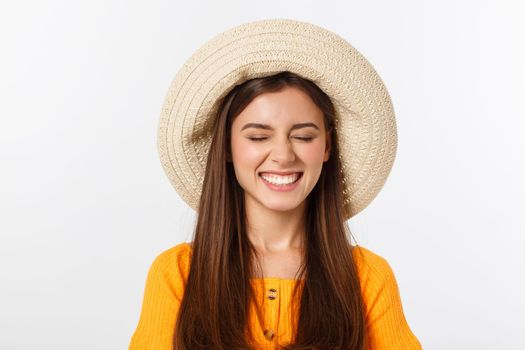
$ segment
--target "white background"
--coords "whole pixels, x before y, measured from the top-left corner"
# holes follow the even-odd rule
[[[391,93],[397,117],[399,144],[396,161],[385,186],[373,203],[349,222],[359,242],[389,261],[397,277],[408,324],[426,349],[525,349],[525,268],[524,167],[525,11],[520,1],[281,1],[248,2],[104,1],[3,1],[0,8],[0,349],[126,349],[138,320],[147,270],[155,255],[191,237],[195,215],[180,199],[162,171],[156,148],[156,128],[164,96],[175,73],[196,49],[219,32],[248,21],[277,17],[313,22],[343,36],[373,64]]]

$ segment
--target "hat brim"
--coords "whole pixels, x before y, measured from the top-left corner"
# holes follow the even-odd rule
[[[335,33],[310,23],[286,19],[270,19],[243,24],[219,34],[200,47],[186,62],[173,79],[164,102],[158,129],[158,149],[162,165],[172,185],[187,204],[197,211],[204,176],[208,150],[211,142],[211,124],[217,113],[220,101],[233,87],[247,80],[267,76],[283,71],[291,71],[314,82],[332,99],[336,112],[336,125],[345,184],[344,197],[345,219],[352,217],[365,208],[377,195],[383,186],[392,168],[397,148],[397,133],[394,111],[390,97],[381,79],[371,64],[350,44]]]

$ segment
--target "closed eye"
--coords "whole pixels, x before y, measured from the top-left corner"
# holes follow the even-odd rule
[[[313,138],[313,137],[296,137],[294,138],[304,141],[309,142],[314,139]]]
[[[267,137],[249,137],[248,139],[252,141],[253,141],[257,142],[262,141],[267,139]],[[302,141],[309,142],[313,140],[315,138],[311,137],[294,137],[294,138]]]
[[[253,137],[249,137],[250,140],[257,142],[257,141],[261,141],[267,139],[267,137],[261,137],[257,138]]]

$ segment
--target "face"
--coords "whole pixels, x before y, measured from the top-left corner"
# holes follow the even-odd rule
[[[323,163],[329,159],[329,150],[330,139],[324,124],[322,111],[318,108],[307,94],[295,87],[286,87],[280,91],[260,94],[233,120],[231,135],[231,158],[237,179],[245,194],[246,208],[263,207],[275,211],[290,211],[301,207],[318,180],[322,169]]]

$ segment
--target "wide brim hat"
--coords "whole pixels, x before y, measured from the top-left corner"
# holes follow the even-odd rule
[[[205,43],[187,60],[177,73],[170,86],[163,105],[158,130],[158,149],[161,162],[170,182],[184,201],[197,212],[205,172],[208,151],[211,143],[213,119],[217,116],[220,101],[231,89],[247,80],[272,75],[282,71],[290,71],[310,80],[319,86],[331,99],[336,111],[335,119],[343,174],[345,220],[365,209],[382,188],[392,168],[397,148],[397,134],[394,110],[389,94],[379,75],[367,59],[342,37],[322,27],[306,22],[288,19],[268,19],[243,24],[222,32]]]

